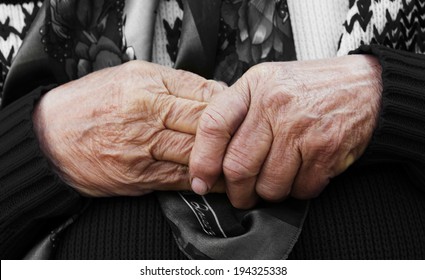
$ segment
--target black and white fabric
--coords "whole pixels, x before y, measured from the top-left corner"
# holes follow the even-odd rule
[[[183,13],[183,4],[181,0],[166,0],[158,2],[157,15],[155,24],[153,48],[152,49],[152,62],[173,68],[176,61],[181,33]]]
[[[0,3],[0,105],[1,103],[1,99],[4,80],[7,74],[13,59],[16,55],[28,30],[38,11],[40,6],[42,5],[42,1],[33,1],[22,1],[19,3],[14,3],[14,1],[7,1],[4,3]]]
[[[362,45],[369,44],[377,44],[396,49],[425,54],[425,0],[389,0],[385,1],[379,0],[350,0],[350,6],[344,26],[344,30],[340,40],[339,46],[338,55],[344,55]]]

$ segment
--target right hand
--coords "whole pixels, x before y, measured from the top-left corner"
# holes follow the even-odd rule
[[[332,178],[342,173],[362,155],[370,141],[377,123],[381,101],[382,90],[381,81],[381,67],[378,60],[371,56],[354,55],[323,60],[264,63],[251,68],[227,91],[215,96],[201,116],[191,157],[190,165],[193,190],[199,194],[206,194],[222,171],[225,177],[227,194],[232,204],[238,208],[250,208],[261,198],[268,201],[280,201],[290,196],[300,199],[306,199],[318,196]]]
[[[125,195],[130,196],[140,195],[156,190],[190,190],[189,178],[187,165],[194,140],[198,119],[210,98],[215,92],[223,90],[224,86],[191,73],[140,61],[133,61],[123,65],[99,71],[63,85],[47,93],[41,100],[35,109],[33,117],[35,129],[42,150],[62,179],[83,195],[96,197]]]

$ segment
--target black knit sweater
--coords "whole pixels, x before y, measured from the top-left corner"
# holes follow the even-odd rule
[[[300,237],[289,258],[313,259],[394,258],[424,259],[425,252],[425,57],[377,46],[361,48],[358,52],[376,55],[383,68],[383,103],[378,126],[366,153],[354,166],[333,180],[321,195],[312,201],[311,208]],[[80,212],[87,200],[81,197],[54,174],[39,149],[37,140],[32,129],[32,113],[34,105],[46,89],[39,88],[0,110],[0,255],[1,259],[20,258],[41,238],[69,217]],[[76,221],[61,234],[55,257],[62,259],[176,259],[185,258],[175,244],[171,231],[162,214],[154,195],[131,198],[125,197],[116,198],[92,199]]]

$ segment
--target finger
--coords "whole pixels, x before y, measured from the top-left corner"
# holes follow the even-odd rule
[[[301,158],[298,151],[286,146],[285,143],[276,136],[269,153],[263,165],[259,176],[256,183],[256,193],[262,198],[268,201],[273,201],[275,202],[280,201],[285,198],[290,194],[293,183],[301,164]]]
[[[344,170],[339,170],[342,166],[344,169],[348,166],[339,164],[341,155],[340,146],[341,148],[340,142],[332,136],[333,134],[312,130],[304,138],[301,145],[302,164],[298,173],[295,179],[293,188],[291,195],[300,199],[307,199],[315,197],[320,194],[320,193],[329,182],[331,178],[343,171]],[[347,164],[353,163],[353,160],[349,152]]]
[[[156,190],[163,191],[184,191],[191,190],[189,179],[188,167],[184,165],[167,162],[162,162],[158,161],[149,166],[149,167],[146,171],[153,175],[143,181],[148,183],[143,185],[143,191],[147,192]],[[211,192],[216,193],[225,193],[225,185],[224,178],[220,177],[219,179],[213,187]]]
[[[176,98],[172,96],[167,96],[164,98],[172,99],[169,106],[162,111],[162,118],[165,128],[189,134],[195,134],[200,116],[207,105],[208,104],[196,101],[179,98]]]
[[[333,155],[337,145],[332,143],[336,143],[329,138],[329,134],[311,133],[303,140],[303,144],[301,145],[302,163],[295,179],[291,195],[296,198],[303,199],[308,199],[317,196],[328,183],[331,174],[328,173],[329,167],[332,166],[335,159],[336,158],[330,155]]]
[[[226,180],[226,189],[229,199],[234,207],[239,208],[250,208],[255,205],[258,199],[255,188],[257,177],[268,154],[273,140],[272,132],[268,123],[257,122],[260,118],[253,114],[249,114],[237,131],[228,147],[223,163],[223,170]]]
[[[217,93],[222,91],[228,87],[218,82],[211,80],[207,80],[204,78],[193,73],[182,70],[168,69],[168,71],[162,72],[163,83],[166,88],[171,95],[181,98],[203,102],[209,102],[212,96]]]
[[[214,97],[210,104],[201,115],[197,129],[195,143],[190,158],[190,172],[192,180],[192,190],[198,194],[203,195],[209,191],[222,171],[222,165],[224,154],[231,137],[247,114],[249,101],[247,102],[243,95],[235,93],[232,89],[221,93]]]
[[[150,174],[143,177],[143,183],[140,187],[144,189],[152,190],[157,191],[175,191],[190,190],[188,167],[185,165],[170,162],[162,161],[155,161],[144,170],[144,174]]]
[[[223,176],[220,176],[210,191],[210,193],[225,193],[226,191],[226,187],[225,180]]]
[[[291,196],[300,199],[308,199],[316,197],[320,194],[329,182],[331,177],[327,172],[325,166],[321,164],[316,161],[309,160],[304,162],[303,162],[297,175],[294,181],[293,187],[291,192]]]
[[[195,139],[194,135],[179,132],[171,130],[162,130],[155,135],[150,144],[149,149],[150,153],[155,160],[160,161],[167,161],[182,164],[187,166],[189,163],[190,152],[191,152]]]

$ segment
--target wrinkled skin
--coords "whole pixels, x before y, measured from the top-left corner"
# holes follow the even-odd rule
[[[304,199],[315,197],[323,190],[331,178],[343,172],[357,159],[361,156],[369,143],[376,125],[381,99],[381,67],[375,58],[362,55],[354,55],[340,58],[301,62],[276,62],[260,64],[252,68],[228,90],[215,96],[201,116],[190,161],[190,171],[192,179],[192,189],[199,194],[204,194],[210,190],[220,173],[224,172],[228,197],[234,206],[240,208],[250,208],[261,198],[270,201],[279,201],[289,196]]]
[[[37,106],[33,115],[35,130],[43,151],[63,180],[82,194],[89,196],[141,195],[156,190],[190,190],[190,185],[187,166],[199,117],[213,93],[224,89],[223,85],[184,71],[176,70],[145,62],[134,61],[119,66],[102,70],[61,86],[47,93]]]

